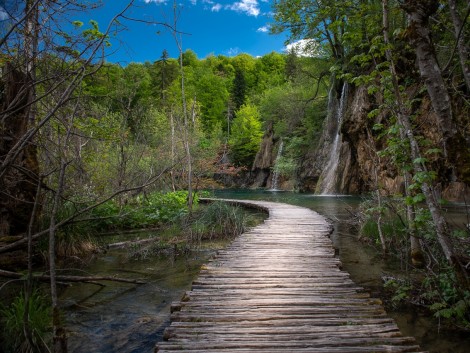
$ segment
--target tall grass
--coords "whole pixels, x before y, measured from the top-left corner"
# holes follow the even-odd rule
[[[2,338],[0,342],[0,351],[7,353],[27,353],[48,351],[45,348],[50,340],[50,333],[51,321],[50,308],[45,297],[41,295],[39,291],[34,290],[30,298],[28,307],[29,311],[28,324],[31,334],[32,346],[25,336],[25,327],[24,316],[26,305],[24,292],[21,292],[9,306],[0,305],[0,320],[2,328],[0,334]]]
[[[203,208],[198,212],[196,213],[187,226],[187,236],[190,241],[200,241],[204,239],[213,239],[233,237],[242,233],[246,230],[253,221],[253,217],[241,207],[228,204],[227,202],[220,201],[216,201]]]

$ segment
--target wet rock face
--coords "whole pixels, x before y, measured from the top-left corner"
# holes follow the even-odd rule
[[[383,113],[371,120],[367,114],[381,103],[381,96],[369,96],[366,87],[357,87],[351,86],[344,115],[340,127],[341,141],[337,174],[337,194],[357,194],[374,190],[378,187],[387,195],[403,192],[405,187],[403,177],[389,157],[378,156],[377,151],[383,150],[386,146],[385,138],[379,139],[373,129],[374,124],[381,123],[387,126],[390,120],[388,113]],[[461,201],[470,199],[470,148],[470,144],[466,143],[466,138],[470,132],[463,129],[453,139],[454,143],[445,158],[440,154],[426,154],[426,158],[430,159],[431,168],[437,172],[436,186],[442,197],[450,201]],[[328,166],[329,151],[332,145],[334,131],[334,117],[339,107],[339,89],[335,88],[330,92],[329,113],[324,124],[324,129],[317,148],[309,152],[303,162],[299,180],[300,189],[304,191],[314,191],[321,179],[323,170]],[[415,119],[416,133],[422,137],[430,148],[439,148],[441,139],[436,118],[428,99],[423,96]],[[468,126],[468,112],[457,112],[457,118],[460,126]]]
[[[299,190],[307,192],[311,192],[315,191],[316,187],[320,180],[320,176],[328,163],[328,159],[337,129],[337,116],[340,104],[339,99],[342,90],[334,84],[330,88],[328,99],[327,115],[324,121],[322,132],[318,144],[315,148],[308,151],[301,163],[299,174]]]
[[[276,158],[275,150],[279,151],[279,145],[282,143],[280,137],[275,137],[273,129],[273,123],[269,122],[258,151],[255,158],[251,171],[251,187],[258,188],[264,187],[268,188],[272,188],[272,170],[275,164]]]
[[[268,126],[266,130],[261,143],[260,148],[257,153],[252,167],[252,171],[256,171],[269,169],[273,164],[275,156],[273,155],[274,137],[273,126],[272,121]]]

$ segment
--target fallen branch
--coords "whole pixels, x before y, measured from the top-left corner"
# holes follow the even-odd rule
[[[122,248],[127,247],[133,245],[140,245],[155,242],[156,239],[154,238],[147,238],[149,239],[133,240],[120,242],[109,244],[108,243],[107,248],[111,249],[112,248]]]
[[[146,282],[139,280],[129,279],[110,276],[83,276],[63,275],[59,275],[55,277],[57,281],[70,282],[88,282],[92,283],[98,281],[110,281],[127,283],[136,284],[145,284]],[[0,269],[0,277],[3,277],[15,279],[22,279],[26,280],[25,275],[20,273],[13,272]],[[33,278],[42,281],[49,281],[51,276],[47,275],[43,275],[33,274]]]

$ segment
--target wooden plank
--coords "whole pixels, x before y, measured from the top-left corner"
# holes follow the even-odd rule
[[[155,350],[160,353],[175,352],[209,353],[214,352],[240,353],[249,352],[314,352],[318,353],[419,352],[419,348],[412,337],[403,337],[393,320],[387,316],[380,300],[373,298],[350,279],[349,274],[340,269],[341,263],[335,256],[331,241],[327,236],[332,228],[324,218],[313,211],[301,207],[260,201],[241,201],[227,200],[232,203],[240,203],[269,211],[269,219],[263,224],[250,230],[233,241],[226,249],[219,251],[215,259],[202,267],[198,279],[193,282],[192,289],[185,294],[181,301],[172,305],[171,325],[166,329],[164,337],[167,341],[158,343]]]

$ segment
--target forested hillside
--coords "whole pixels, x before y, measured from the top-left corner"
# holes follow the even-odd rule
[[[190,49],[182,53],[181,60],[169,57],[165,50],[154,62],[133,63],[124,67],[110,63],[88,64],[86,72],[63,103],[57,107],[57,98],[50,94],[42,98],[44,114],[51,114],[47,118],[47,126],[38,131],[31,146],[30,158],[25,158],[24,163],[34,163],[27,168],[43,175],[43,182],[50,188],[57,187],[58,180],[55,176],[63,165],[61,193],[64,200],[79,200],[87,204],[115,195],[124,204],[127,197],[143,192],[187,189],[190,176],[193,189],[212,187],[217,185],[214,179],[223,180],[230,176],[231,183],[242,185],[238,178],[249,175],[266,129],[277,140],[283,137],[288,144],[285,153],[285,168],[293,177],[299,156],[317,140],[326,111],[326,90],[328,82],[324,74],[328,67],[324,59],[279,54],[274,52],[257,59],[245,53],[234,57],[215,56],[199,59]],[[6,211],[2,219],[4,235],[23,233],[30,213],[18,197],[16,201],[6,198],[2,201]],[[55,75],[73,74],[75,64],[52,56],[45,60],[38,58],[42,79],[49,84]],[[4,71],[10,75],[21,75],[7,59]],[[267,151],[268,159],[262,162],[269,171],[273,164],[272,151]],[[29,197],[33,200],[37,181],[28,182]],[[13,90],[14,78],[4,80],[5,92]],[[37,90],[56,90],[39,83]],[[18,118],[8,120],[16,129]],[[16,184],[5,184],[5,188],[18,188]],[[5,98],[6,105],[16,97]],[[5,126],[5,131],[13,130],[13,126]],[[184,96],[181,88],[184,83]]]

